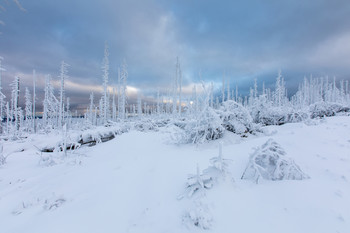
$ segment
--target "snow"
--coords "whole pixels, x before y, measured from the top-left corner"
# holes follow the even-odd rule
[[[112,140],[89,147],[81,147],[77,150],[67,152],[67,156],[63,156],[63,152],[41,153],[34,145],[54,144],[63,139],[61,135],[36,134],[20,141],[3,141],[3,154],[6,158],[6,163],[0,166],[0,232],[8,233],[31,232],[35,233],[90,232],[153,232],[211,232],[230,233],[234,232],[309,233],[350,232],[350,116],[336,116],[322,120],[311,120],[307,123],[290,123],[280,126],[272,126],[262,127],[265,134],[253,135],[243,138],[229,132],[224,133],[223,138],[199,145],[189,144],[180,145],[171,143],[171,128],[161,127],[158,132],[150,131],[141,132],[134,130],[118,135]],[[287,154],[310,178],[302,180],[280,180],[274,181],[261,179],[258,184],[241,178],[254,149],[264,144],[270,138],[277,142]],[[207,168],[211,166],[210,159],[219,155],[219,143],[223,143],[222,158],[230,160],[230,175],[234,180],[228,179],[218,182],[202,195],[178,200],[178,196],[185,191],[188,174],[196,174],[196,168]],[[44,156],[50,158],[56,162],[48,166],[40,162]]]

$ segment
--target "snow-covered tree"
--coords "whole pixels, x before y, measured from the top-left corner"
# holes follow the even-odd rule
[[[107,93],[109,74],[109,50],[108,45],[109,44],[105,43],[104,56],[102,67],[103,75],[103,87],[102,106],[102,110],[100,107],[100,113],[102,120],[104,124],[107,123],[107,119],[108,109],[109,108],[107,99],[108,93]]]
[[[161,113],[161,105],[160,100],[161,102],[160,97],[159,88],[157,91],[157,105],[156,109],[157,115],[160,115]]]
[[[26,86],[25,91],[25,117],[26,127],[27,127],[29,131],[32,125],[32,101],[31,103],[32,97],[30,93],[28,88]]]
[[[6,158],[3,154],[3,145],[4,144],[0,143],[0,167],[6,163]]]
[[[230,100],[231,98],[230,93],[231,95],[230,90],[230,83],[228,79],[227,84],[227,95],[226,93],[227,98],[225,99]]]
[[[221,92],[222,102],[226,101],[225,100],[225,76],[224,74],[222,81],[222,90]]]
[[[45,84],[45,92],[43,104],[43,122],[45,126],[49,126],[54,127],[57,125],[59,106],[59,102],[55,96],[54,93],[54,89],[51,83],[51,77],[50,75],[46,75]]]
[[[89,111],[89,115],[88,119],[89,118],[92,125],[94,125],[95,121],[94,116],[94,112],[93,112],[95,108],[94,105],[94,96],[93,91],[90,95],[90,104]]]
[[[3,131],[2,125],[1,123],[4,117],[4,113],[5,101],[6,96],[2,93],[2,71],[6,71],[5,70],[2,66],[2,62],[3,58],[1,56],[0,59],[0,135]]]
[[[116,97],[116,92],[115,88],[113,88],[113,92],[112,103],[112,117],[113,121],[116,121],[117,117],[117,112]]]
[[[280,107],[285,104],[287,100],[287,96],[284,79],[281,73],[281,70],[279,70],[278,75],[276,79],[276,82],[274,94],[274,103],[276,107]]]
[[[20,110],[19,103],[20,85],[20,79],[17,75],[14,80],[11,84],[12,91],[11,92],[11,110],[13,117],[14,120],[16,133],[19,131],[20,127]]]
[[[138,94],[137,105],[137,109],[138,117],[141,118],[142,116],[142,105],[141,96],[139,92]]]
[[[69,65],[63,61],[61,62],[60,73],[60,87],[59,106],[58,126],[61,127],[63,126],[64,116],[65,115],[64,112],[65,92],[65,82],[68,76],[67,74],[68,72],[68,67]]]
[[[33,109],[32,116],[32,125],[33,131],[35,134],[36,130],[36,118],[35,120],[36,116],[36,72],[37,71],[33,70],[33,106],[32,111]]]
[[[120,105],[119,113],[120,119],[124,120],[126,117],[126,106],[127,92],[126,94],[127,88],[127,82],[128,74],[126,61],[124,58],[120,71],[119,80],[118,80],[120,88],[120,102],[119,107]]]
[[[179,108],[179,115],[181,115],[182,109],[182,72],[181,67],[178,56],[177,58],[176,67],[176,78],[177,76],[176,81],[178,82],[177,86],[178,84],[178,90],[179,88],[178,92]]]

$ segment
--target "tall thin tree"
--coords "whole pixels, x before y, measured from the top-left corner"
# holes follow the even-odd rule
[[[100,113],[102,116],[102,120],[104,124],[107,123],[107,118],[108,108],[107,103],[108,105],[107,97],[108,93],[107,93],[109,74],[109,48],[107,42],[105,43],[104,56],[102,67],[103,75],[103,86],[102,107],[104,108],[99,110],[101,111],[102,109],[102,114]]]

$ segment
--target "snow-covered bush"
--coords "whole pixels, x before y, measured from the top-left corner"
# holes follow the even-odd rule
[[[239,134],[244,134],[251,133],[257,129],[257,127],[253,122],[253,120],[247,109],[240,104],[232,100],[229,100],[224,102],[217,112],[222,120],[222,124],[225,129],[234,133]]]
[[[318,118],[327,116],[327,117],[336,115],[337,113],[346,112],[344,113],[348,113],[350,112],[350,108],[346,106],[344,106],[338,103],[333,103],[327,102],[321,101],[323,102],[318,102],[313,104],[309,106],[310,116],[312,118]]]
[[[134,129],[135,129],[142,132],[149,131],[158,131],[158,126],[155,122],[150,119],[144,119],[137,121],[134,125]]]
[[[204,143],[204,142],[218,139],[222,137],[224,132],[224,129],[222,125],[222,121],[219,116],[213,109],[209,107],[199,115],[197,117],[193,118],[180,122],[174,123],[183,130],[177,137],[177,141],[180,143]]]
[[[284,124],[288,122],[288,115],[290,115],[290,109],[288,109],[280,107],[266,107],[268,108],[263,108],[259,111],[257,117],[256,115],[255,121],[256,123],[260,123],[263,125],[280,125]]]
[[[292,159],[286,156],[286,153],[282,147],[272,139],[270,139],[260,147],[256,149],[254,153],[250,157],[249,162],[242,176],[242,179],[249,179],[257,181],[261,178],[268,180],[300,180],[309,178],[295,163]]]
[[[195,201],[194,203],[194,207],[185,213],[183,217],[183,223],[188,226],[193,226],[201,228],[206,230],[211,228],[213,220],[213,218],[207,205],[200,201]]]
[[[311,117],[309,117],[309,113],[306,111],[298,110],[294,110],[288,114],[287,122],[291,123],[302,122],[307,120]]]
[[[154,123],[159,127],[164,127],[169,124],[170,120],[169,119],[166,119],[162,120],[158,120]]]
[[[248,106],[249,111],[253,119],[253,122],[258,123],[262,125],[282,125],[286,123],[290,123],[301,122],[305,120],[309,119],[309,114],[307,110],[303,110],[295,108],[292,105],[288,104],[281,106],[274,106],[273,101],[268,101],[264,95],[263,95],[256,99],[256,100],[252,105]]]

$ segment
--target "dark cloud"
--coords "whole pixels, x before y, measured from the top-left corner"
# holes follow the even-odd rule
[[[297,84],[304,76],[312,74],[316,76],[334,75],[341,79],[350,79],[350,53],[350,4],[348,0],[328,1],[324,0],[296,1],[260,0],[244,1],[183,1],[142,0],[120,1],[105,0],[97,1],[51,1],[37,0],[21,2],[27,12],[20,11],[14,4],[7,6],[7,11],[0,15],[5,25],[0,25],[2,33],[0,37],[0,55],[5,58],[4,63],[7,69],[3,77],[3,88],[7,88],[14,75],[22,75],[24,85],[31,85],[30,75],[33,69],[37,69],[38,77],[43,78],[48,72],[57,79],[60,61],[64,60],[70,65],[69,72],[71,82],[88,86],[101,85],[101,63],[103,56],[104,41],[110,45],[110,84],[117,83],[117,70],[123,59],[127,60],[129,71],[129,84],[144,91],[144,95],[151,95],[158,87],[164,90],[169,86],[175,72],[176,55],[180,57],[184,76],[184,86],[202,80],[220,83],[224,72],[232,86],[238,85],[244,93],[257,77],[260,85],[263,81],[268,85],[272,85],[277,74],[277,69],[281,69],[289,85],[295,88]],[[75,105],[88,101],[89,88],[80,90],[67,90]]]

